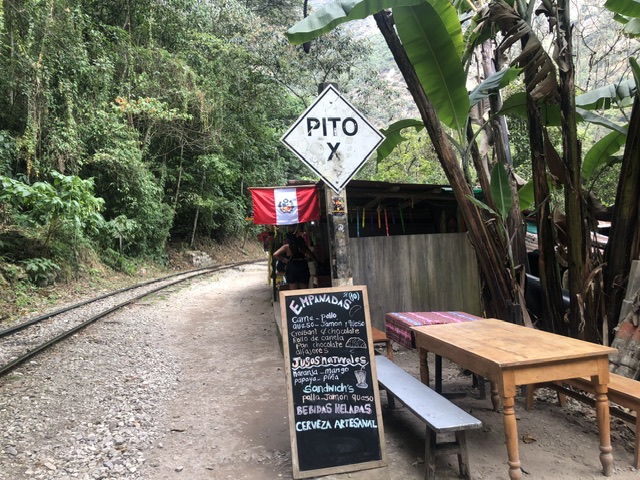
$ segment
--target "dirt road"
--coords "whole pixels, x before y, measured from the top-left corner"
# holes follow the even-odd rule
[[[292,474],[283,358],[277,336],[265,264],[252,265],[221,275],[217,281],[202,281],[140,308],[152,308],[165,323],[167,334],[161,347],[180,360],[181,371],[173,398],[164,410],[162,422],[163,437],[148,454],[144,475],[151,480],[186,479],[290,479]],[[525,478],[549,480],[602,478],[598,454],[598,439],[593,411],[573,403],[565,410],[559,407],[552,396],[543,392],[532,412],[525,411],[521,397],[516,404],[520,442],[520,454]],[[508,479],[501,413],[492,412],[490,400],[479,400],[477,391],[472,389],[470,378],[461,374],[458,368],[445,362],[445,389],[463,392],[467,395],[454,402],[483,421],[484,428],[469,433],[468,439],[472,479]],[[377,469],[323,477],[329,479],[405,480],[423,478],[424,427],[403,409],[388,411],[384,392],[382,396],[385,437],[389,466]],[[613,479],[638,479],[638,472],[631,468],[633,437],[628,427],[615,420],[612,437],[615,461]],[[396,354],[396,362],[414,374],[418,373],[417,353],[400,349]],[[438,478],[457,479],[455,456],[438,460]]]

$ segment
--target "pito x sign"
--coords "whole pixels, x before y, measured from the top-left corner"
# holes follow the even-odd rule
[[[305,111],[282,137],[281,141],[299,157],[304,163],[321,177],[335,192],[339,193],[385,138],[330,84]]]

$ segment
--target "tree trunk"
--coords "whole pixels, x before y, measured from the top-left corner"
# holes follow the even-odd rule
[[[429,102],[412,65],[390,21],[388,13],[381,11],[373,16],[405,80],[422,118],[438,157],[455,195],[461,212],[469,230],[471,241],[476,250],[478,260],[490,293],[488,309],[489,313],[503,319],[508,319],[508,303],[513,301],[513,289],[509,279],[509,273],[506,267],[506,250],[504,245],[497,245],[492,242],[483,219],[478,209],[466,196],[473,194],[466,183],[461,167],[450,141],[445,133],[437,116],[434,106]]]
[[[566,173],[564,189],[568,245],[569,288],[571,301],[569,316],[569,336],[594,341],[595,311],[585,289],[584,281],[589,272],[589,256],[585,218],[585,210],[582,198],[581,169],[581,160],[576,127],[577,123],[575,105],[575,75],[572,54],[572,44],[569,3],[563,0],[558,2],[557,43],[564,46],[559,55],[558,62],[559,67],[561,119],[563,142],[563,161]]]
[[[194,220],[192,228],[192,232],[190,242],[190,247],[193,247],[195,241],[195,237],[199,218],[199,213],[200,207],[198,202],[196,209]],[[199,201],[201,200],[205,182],[206,178],[206,173],[207,172],[203,171],[201,180],[200,189]]]
[[[477,174],[480,186],[484,192],[490,192],[490,184],[489,175],[477,144],[473,139],[474,134],[470,121],[467,124],[467,140],[470,144],[470,149],[471,155]],[[496,210],[493,200],[490,195],[485,198],[485,202],[493,209]]]
[[[178,201],[183,171],[183,164],[184,156],[183,158],[184,145],[181,140],[180,151],[180,159],[176,189],[174,200],[174,210],[176,210]]]
[[[618,318],[628,282],[627,279],[632,260],[636,257],[637,253],[632,250],[637,248],[637,243],[633,240],[637,238],[638,214],[638,203],[640,199],[640,101],[636,95],[632,110],[617,191],[609,239],[605,251],[604,282],[605,298],[609,299],[606,313],[609,325],[614,326],[618,324]]]
[[[513,174],[513,163],[509,146],[506,121],[503,115],[494,115],[502,109],[502,102],[499,92],[489,96],[490,111],[493,115],[490,123],[497,160],[505,166],[508,174],[512,200],[512,207],[506,220],[507,228],[509,235],[515,267],[522,266],[527,272],[529,269],[528,260],[525,243],[526,226],[520,208],[517,183]],[[491,46],[491,42],[487,40],[481,45],[482,64],[485,79],[496,72]]]
[[[568,331],[564,321],[564,311],[561,286],[561,279],[555,256],[555,246],[553,224],[549,207],[550,193],[545,162],[544,138],[539,109],[531,97],[527,94],[527,106],[529,129],[530,147],[532,154],[532,171],[534,183],[534,196],[537,209],[537,225],[538,235],[539,267],[542,296],[543,319],[541,319],[542,329],[555,333],[566,335]]]

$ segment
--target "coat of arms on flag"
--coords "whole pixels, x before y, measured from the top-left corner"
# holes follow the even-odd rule
[[[277,225],[289,225],[320,219],[320,214],[319,200],[316,185],[299,187],[257,187],[249,188],[253,200],[254,224]]]

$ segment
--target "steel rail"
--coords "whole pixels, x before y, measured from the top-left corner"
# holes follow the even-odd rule
[[[158,287],[129,299],[91,317],[70,329],[62,333],[15,359],[9,363],[0,367],[0,378],[21,364],[55,344],[64,339],[87,327],[101,318],[140,299],[172,286],[196,277],[243,265],[260,262],[263,260],[249,260],[246,261],[210,267],[206,267],[168,276],[161,279],[148,282],[129,288],[122,289],[99,297],[78,303],[73,306],[64,308],[43,316],[40,321],[99,300],[136,288],[154,283],[187,273],[196,272],[195,274]],[[33,320],[25,323],[33,324]],[[21,328],[13,331],[13,333],[22,329]]]
[[[86,300],[34,318],[27,321],[5,329],[0,331],[0,338],[8,336],[21,330],[39,323],[49,318],[97,301],[138,288],[140,288],[178,276],[210,269],[214,267],[203,267],[203,268],[184,271],[142,283],[130,286]]]

